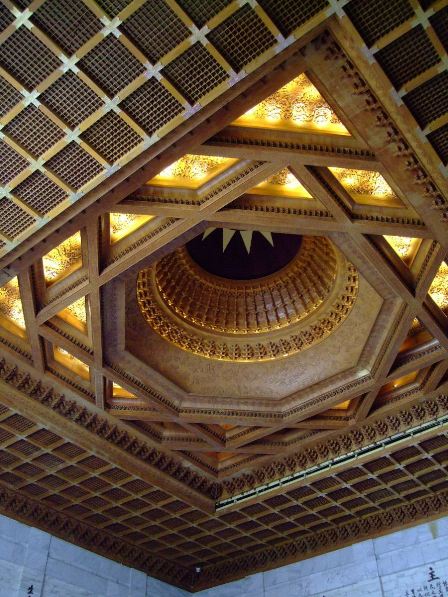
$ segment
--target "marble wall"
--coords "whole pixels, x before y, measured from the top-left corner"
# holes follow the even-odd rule
[[[349,547],[274,570],[253,575],[239,581],[196,593],[199,597],[448,597],[448,517],[437,521],[398,532],[378,539],[365,541]],[[0,597],[114,597],[184,597],[191,594],[151,578],[142,573],[99,556],[37,530],[0,515]]]
[[[0,515],[0,597],[180,597],[184,597],[191,594],[147,576],[143,573],[97,555],[52,536],[44,532],[27,526]]]

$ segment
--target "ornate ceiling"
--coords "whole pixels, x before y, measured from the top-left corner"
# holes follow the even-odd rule
[[[270,2],[213,0],[116,1],[1,0],[0,69],[2,92],[0,235],[0,510],[10,515],[193,591],[305,557],[448,512],[448,323],[447,56],[448,4],[443,0]]]

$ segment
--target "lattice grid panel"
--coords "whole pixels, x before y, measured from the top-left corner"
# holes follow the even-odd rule
[[[66,199],[66,194],[63,189],[39,171],[36,171],[27,178],[14,189],[14,195],[23,201],[27,205],[33,209],[38,215],[45,215]]]
[[[116,17],[119,13],[129,5],[132,0],[96,0],[97,4],[103,9],[108,16],[112,18]]]
[[[179,0],[178,3],[192,19],[198,28],[202,28],[207,22],[232,2],[230,0],[210,0],[206,3],[201,0]]]
[[[209,34],[208,38],[212,43],[219,50],[236,72],[240,71],[244,66],[275,44],[275,37],[264,24],[262,20],[250,6],[247,4],[237,11]]]
[[[92,37],[102,29],[102,24],[81,0],[72,0],[68,3],[64,0],[46,0],[31,17],[31,21],[36,25],[58,44],[66,54],[70,55],[74,53]]]
[[[448,95],[446,91],[448,84],[448,72],[446,70],[414,89],[404,96],[404,100],[406,104],[410,109],[421,127],[423,128],[430,123],[447,112],[448,112]]]
[[[137,146],[143,140],[116,112],[110,111],[82,134],[81,138],[94,148],[96,151],[110,163],[114,162]]]
[[[269,496],[259,503],[241,506],[233,512],[207,515],[86,449],[72,443],[60,435],[38,426],[29,418],[2,405],[0,417],[0,461],[2,465],[0,484],[38,500],[61,515],[68,515],[131,542],[135,545],[181,565],[210,567],[211,573],[226,557],[231,560],[248,555],[266,547],[312,536],[318,532],[334,529],[361,516],[369,516],[447,490],[448,438],[443,434],[361,465],[357,465],[279,495]]]
[[[14,22],[14,18],[13,14],[9,11],[7,7],[2,4],[0,4],[0,32],[7,28],[10,24]]]
[[[120,28],[147,57],[153,63],[155,63],[166,54],[186,39],[190,33],[189,29],[163,0],[153,0],[140,8],[123,23]]]
[[[69,71],[52,84],[40,97],[40,101],[70,127],[75,128],[100,108],[104,104],[96,93],[79,78],[73,72]]]
[[[22,98],[22,95],[7,81],[0,76],[0,117],[5,116],[13,107],[17,105]]]
[[[121,105],[122,109],[134,119],[137,124],[149,135],[160,129],[172,119],[179,115],[184,109],[177,99],[173,97],[166,87],[154,78],[151,78],[123,101]]]
[[[29,166],[29,162],[12,148],[4,142],[0,142],[0,161],[1,165],[0,176],[0,182],[2,185],[6,185],[21,172]]]
[[[45,80],[54,70],[60,66],[60,60],[48,49],[46,45],[30,32],[27,28],[22,26],[3,42],[0,47],[0,65],[29,90],[31,90]]]
[[[434,131],[427,136],[430,142],[439,155],[443,163],[446,164],[448,163],[448,123],[440,128]]]
[[[285,37],[289,36],[296,28],[304,24],[311,18],[329,5],[328,0],[304,0],[300,3],[293,0],[286,0],[282,2],[278,2],[275,0],[259,0],[259,3],[275,23],[281,32]]]
[[[205,4],[196,0],[181,0],[178,4],[160,0],[132,6],[128,0],[100,0],[94,7],[80,0],[67,4],[61,0],[43,0],[25,19],[14,22],[15,14],[2,4],[0,23],[9,30],[0,48],[0,64],[17,82],[17,87],[0,77],[1,114],[6,115],[17,106],[21,106],[14,118],[9,117],[2,132],[13,138],[28,154],[24,158],[38,158],[57,143],[68,145],[73,137],[68,129],[82,125],[85,137],[95,139],[95,128],[86,133],[84,122],[95,125],[111,107],[105,96],[113,97],[118,115],[122,106],[133,122],[126,133],[122,120],[112,117],[99,125],[99,130],[112,131],[111,120],[118,126],[119,148],[115,151],[105,147],[90,148],[88,142],[85,148],[96,160],[99,154],[110,161],[119,160],[122,165],[133,157],[139,141],[135,135],[146,132],[156,143],[158,130],[163,126],[163,135],[178,124],[189,103],[210,101],[216,88],[224,90],[232,83],[229,65],[235,70],[246,69],[268,50],[275,50],[279,41],[272,32],[277,27],[284,36],[297,35],[298,28],[320,13],[322,22],[334,11],[327,0],[276,3],[269,0],[233,6],[228,0],[214,0]],[[342,6],[369,45],[415,16],[409,0],[400,0],[394,3],[352,0]],[[378,55],[397,87],[436,63],[434,52],[417,27],[408,34],[410,48],[419,58],[411,60],[412,52],[398,51],[400,60],[393,61],[400,39],[385,48]],[[422,116],[415,104],[427,101],[408,94],[406,102],[421,124],[439,116],[447,109],[436,88],[438,83],[431,79],[428,83],[436,99],[431,116]],[[429,19],[442,43],[446,45],[445,8]],[[181,95],[171,94],[170,85],[159,87],[160,69]],[[40,117],[29,114],[39,107],[39,101],[55,116],[54,123],[48,111]],[[26,93],[17,91],[22,85],[33,94],[33,106],[27,106]],[[210,30],[198,42],[197,29],[211,22]],[[111,22],[123,9],[128,9],[122,22]],[[15,4],[22,10],[31,5],[27,0],[20,0]],[[110,173],[108,169],[95,178],[95,185]],[[158,114],[151,104],[160,101],[163,108]],[[145,82],[144,72],[151,82]],[[192,26],[186,15],[194,21]]]
[[[103,171],[103,166],[81,147],[76,142],[72,142],[47,162],[47,168],[53,172],[73,189],[78,190],[93,178]]]
[[[448,51],[448,7],[446,7],[441,10],[435,13],[429,20],[432,26],[436,32],[446,51]]]
[[[358,30],[368,46],[372,46],[376,41],[415,15],[411,3],[407,0],[395,0],[393,3],[388,0],[352,0],[344,9]]]
[[[26,149],[33,157],[38,158],[46,152],[58,142],[64,138],[64,132],[38,108],[33,105],[29,105],[15,118],[5,127],[4,132],[20,145]],[[29,134],[31,129],[32,135]]]
[[[77,65],[83,71],[112,97],[136,78],[145,72],[144,66],[113,36],[108,36],[91,50]]]
[[[408,32],[378,52],[375,56],[378,61],[397,89],[398,89],[405,83],[441,61],[441,59],[421,25],[419,25]]]
[[[0,212],[2,216],[0,224],[0,233],[11,240],[15,238],[34,222],[35,218],[34,218],[23,210],[17,205],[7,198],[0,199]]]
[[[167,79],[171,81],[180,92],[193,104],[229,77],[225,70],[200,42],[197,42],[187,50],[187,51],[167,65],[161,72]]]

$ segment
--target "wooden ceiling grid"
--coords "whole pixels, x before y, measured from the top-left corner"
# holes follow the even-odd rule
[[[3,88],[0,226],[2,283],[17,275],[27,335],[1,327],[0,502],[1,511],[193,591],[335,548],[346,543],[445,513],[448,509],[447,480],[448,306],[431,298],[433,281],[448,258],[447,99],[440,90],[447,72],[447,2],[328,0],[306,3],[246,2],[169,0],[152,3],[78,0],[60,21],[65,4],[57,0],[1,1],[0,70]],[[204,231],[209,226],[326,236],[346,255],[384,302],[358,362],[342,374],[273,401],[255,397],[247,401],[188,393],[131,354],[126,343],[126,293],[137,272]],[[238,117],[304,71],[352,135],[232,125]],[[187,153],[238,160],[195,190],[151,183],[161,170]],[[381,172],[399,199],[393,206],[359,203],[330,171],[332,167]],[[81,232],[81,263],[51,285],[46,278],[45,255],[75,232]],[[401,444],[329,472],[327,462],[435,420],[417,442],[404,436]],[[302,183],[313,199],[292,200],[251,190],[286,167]],[[152,217],[117,242],[111,236],[112,214]],[[316,478],[251,496],[250,492],[308,467],[317,467]],[[399,256],[384,235],[420,239],[411,263]],[[86,296],[86,329],[77,328],[60,314]],[[40,69],[29,69],[31,52],[41,57]],[[66,366],[66,354],[78,365]]]

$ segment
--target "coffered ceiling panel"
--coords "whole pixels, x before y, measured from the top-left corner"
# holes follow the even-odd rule
[[[446,2],[332,0],[308,2],[159,0],[155,2],[78,0],[68,5],[58,0],[0,1],[0,156],[0,511],[194,592],[448,512],[447,458],[448,450],[448,194],[446,180]]]

